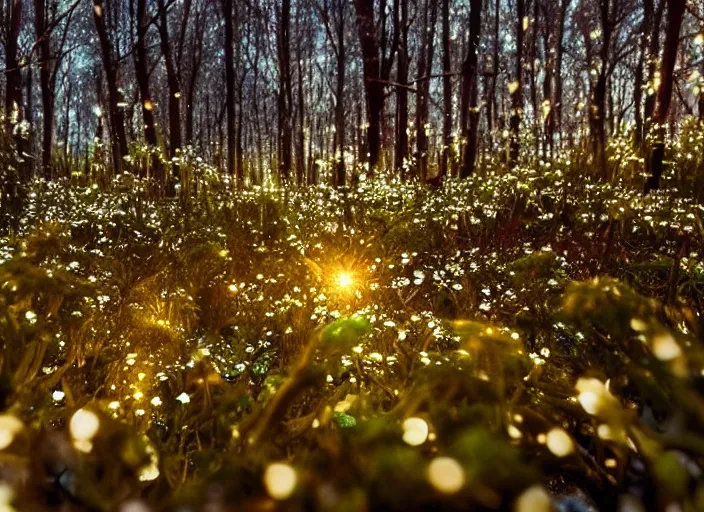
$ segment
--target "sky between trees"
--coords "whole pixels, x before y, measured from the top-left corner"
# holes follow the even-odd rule
[[[230,173],[240,183],[262,183],[273,176],[301,184],[325,181],[343,185],[360,173],[383,169],[426,180],[449,174],[469,176],[482,161],[500,158],[510,166],[554,158],[560,150],[582,148],[596,174],[608,178],[606,148],[610,138],[628,134],[647,162],[650,189],[658,187],[666,138],[686,116],[704,116],[704,6],[696,0],[49,0],[0,0],[2,80],[6,125],[25,160],[21,176],[41,175],[50,178],[101,165],[111,173],[132,171],[164,180],[188,159],[199,158]]]

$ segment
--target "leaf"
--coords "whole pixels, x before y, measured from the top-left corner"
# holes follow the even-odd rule
[[[324,344],[333,345],[340,348],[345,347],[350,347],[359,341],[360,338],[369,332],[370,326],[368,321],[362,317],[350,317],[337,320],[325,327],[321,334],[321,339]]]

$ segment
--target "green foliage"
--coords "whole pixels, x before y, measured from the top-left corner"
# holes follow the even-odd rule
[[[546,169],[490,170],[465,182],[449,180],[436,190],[384,180],[364,181],[346,193],[324,186],[285,192],[272,187],[235,191],[183,154],[180,199],[160,199],[148,180],[124,176],[112,183],[33,182],[17,234],[3,239],[0,251],[0,337],[2,345],[0,440],[10,439],[0,453],[15,479],[6,479],[15,492],[15,510],[45,510],[54,498],[67,510],[114,510],[134,499],[155,510],[257,509],[308,510],[509,510],[553,490],[556,505],[564,492],[611,511],[625,493],[639,493],[662,509],[674,501],[693,511],[701,502],[700,464],[704,454],[702,385],[702,209],[691,200],[660,196],[642,198],[636,191],[580,179],[565,161]],[[79,410],[96,416],[98,429],[89,436],[71,426]]]

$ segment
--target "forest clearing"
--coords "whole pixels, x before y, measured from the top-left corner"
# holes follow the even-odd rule
[[[0,184],[0,512],[222,512],[238,510],[404,511],[457,510],[676,512],[704,509],[704,5],[690,0],[0,0]]]

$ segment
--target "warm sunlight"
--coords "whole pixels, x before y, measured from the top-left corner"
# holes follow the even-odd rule
[[[337,278],[337,282],[338,286],[342,289],[349,289],[354,283],[354,279],[352,274],[348,272],[341,272]]]

